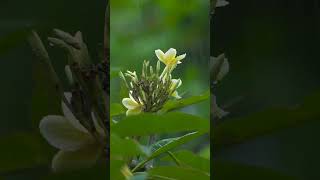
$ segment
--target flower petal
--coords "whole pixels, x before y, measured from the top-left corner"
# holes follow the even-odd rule
[[[58,172],[71,170],[83,168],[87,168],[92,167],[96,163],[102,152],[102,148],[95,144],[93,145],[87,146],[84,148],[80,149],[76,151],[59,151],[54,157],[52,163],[52,168],[54,172]]]
[[[165,53],[165,57],[166,61],[170,61],[174,59],[175,58],[177,53],[176,49],[172,48],[171,48]]]
[[[176,57],[176,61],[180,64],[181,62],[180,61],[186,57],[186,54],[181,54],[183,55],[178,55],[180,56]]]
[[[128,109],[126,113],[127,116],[133,115],[137,115],[141,113],[142,112],[142,108],[140,107],[138,108],[132,109]]]
[[[81,124],[76,118],[71,111],[63,101],[61,104],[63,113],[66,118],[70,123],[72,126],[81,131],[85,133],[88,133],[87,129],[84,128]]]
[[[94,142],[94,140],[92,136],[77,129],[65,118],[62,116],[51,115],[44,117],[41,121],[39,126],[40,130],[40,132],[45,139],[53,146],[59,149],[67,151],[73,151],[93,142]]]
[[[177,91],[175,91],[170,95],[177,99],[181,99],[181,95],[180,97]]]
[[[163,62],[165,61],[165,54],[159,49],[154,51],[156,52],[155,53],[159,60]]]
[[[122,101],[122,103],[126,108],[130,110],[130,109],[134,109],[138,107],[140,105],[138,103],[130,98],[124,98]]]

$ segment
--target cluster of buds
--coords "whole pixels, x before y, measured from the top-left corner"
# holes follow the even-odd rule
[[[129,91],[129,98],[124,98],[122,101],[123,105],[128,109],[126,113],[128,115],[134,115],[139,114],[142,112],[156,112],[161,109],[166,102],[172,97],[177,99],[181,98],[176,90],[181,86],[182,82],[181,79],[173,79],[171,74],[173,70],[177,65],[181,63],[181,60],[185,58],[186,54],[181,55],[176,57],[176,50],[172,48],[165,53],[160,50],[156,50],[155,52],[159,60],[158,61],[155,68],[150,65],[149,61],[145,61],[144,60],[140,78],[135,71],[128,71],[125,73],[120,72],[120,75]],[[166,66],[161,72],[161,67],[160,62],[163,62]],[[129,78],[129,81],[126,79]]]

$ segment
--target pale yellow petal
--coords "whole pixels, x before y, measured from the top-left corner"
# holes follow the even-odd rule
[[[128,109],[126,113],[127,116],[136,115],[140,114],[142,111],[142,107],[137,107],[139,108],[132,109]]]
[[[176,49],[172,48],[170,48],[165,54],[165,58],[167,62],[170,62],[175,59],[177,53]]]
[[[95,141],[93,137],[89,134],[79,130],[76,128],[64,117],[62,116],[51,115],[44,117],[41,121],[39,126],[40,130],[40,132],[44,138],[48,141],[48,143],[57,148],[62,150],[69,151],[77,150],[82,147]]]
[[[159,60],[163,62],[165,62],[165,54],[159,49],[154,51],[156,52],[155,53]]]
[[[181,95],[180,97],[177,91],[175,91],[170,95],[173,97],[177,99],[181,99]]]
[[[58,172],[74,170],[78,169],[87,168],[94,166],[99,158],[102,154],[102,149],[99,145],[95,144],[91,144],[93,145],[87,146],[85,147],[75,151],[59,151],[54,157],[52,163],[52,168],[54,172]]]
[[[62,107],[62,110],[65,117],[70,123],[72,125],[77,129],[83,132],[88,133],[87,129],[84,128],[76,118],[68,107],[64,102],[61,103]]]
[[[134,109],[139,106],[139,104],[131,98],[124,98],[122,101],[122,103],[126,108],[130,110],[130,109]]]
[[[176,57],[176,61],[180,64],[181,62],[180,61],[186,57],[186,54],[181,54],[183,55],[180,55]]]

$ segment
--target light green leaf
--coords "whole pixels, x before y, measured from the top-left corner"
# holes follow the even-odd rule
[[[112,127],[112,131],[120,136],[144,136],[156,134],[167,133],[183,132],[188,131],[200,131],[209,132],[209,124],[210,124],[209,120],[196,116],[179,112],[170,112],[162,115],[158,114],[144,114],[133,116],[129,116],[120,121]]]
[[[210,175],[199,170],[190,168],[173,166],[165,166],[161,167],[156,167],[148,171],[149,177],[152,178],[162,180],[160,179],[173,180],[208,180],[210,179]]]
[[[129,157],[137,155],[144,154],[143,150],[142,149],[138,143],[133,140],[129,139],[125,139],[121,138],[114,134],[111,134],[110,146],[111,150],[111,156],[124,156]]]
[[[172,100],[168,101],[160,111],[160,113],[164,113],[165,112],[174,110],[188,106],[194,104],[199,103],[203,101],[208,100],[210,96],[210,91],[206,91],[206,92],[200,95],[181,99],[179,100]]]
[[[110,106],[110,117],[118,115],[125,113],[125,110],[121,104],[116,103],[112,103]]]
[[[125,166],[125,162],[121,160],[119,160],[111,159],[110,164],[110,179],[115,180],[126,180],[124,175],[123,175],[121,171],[124,166]]]
[[[210,159],[210,145],[207,146],[201,150],[198,154],[200,154],[198,155],[207,159]]]
[[[186,150],[180,150],[182,151],[175,152],[173,153],[176,158],[178,159],[182,166],[183,166],[200,170],[205,172],[210,173],[210,160],[199,156],[190,151]],[[162,158],[162,160],[167,161],[172,161],[172,157],[171,159],[170,156],[165,156],[167,157]]]
[[[167,152],[181,145],[191,141],[192,140],[204,134],[206,134],[202,132],[192,132],[180,137],[168,139],[166,140],[162,140],[154,144],[152,150],[153,148],[153,150],[152,154],[143,161],[136,166],[133,170],[134,171],[138,170],[139,169],[145,165],[146,163],[162,154]],[[159,148],[156,148],[157,147]]]

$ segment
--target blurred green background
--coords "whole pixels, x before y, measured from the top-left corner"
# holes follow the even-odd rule
[[[84,38],[94,59],[98,60],[102,54],[103,42],[104,15],[106,3],[105,1],[72,0],[66,1],[61,0],[49,1],[31,0],[29,1],[3,0],[0,3],[0,61],[1,65],[0,76],[2,83],[0,93],[1,100],[0,107],[1,118],[0,133],[0,179],[10,180],[47,179],[88,179],[94,175],[106,180],[107,174],[105,168],[95,168],[79,172],[69,173],[54,175],[50,172],[51,159],[57,150],[52,147],[40,136],[38,126],[40,119],[44,116],[50,114],[60,114],[60,103],[51,88],[47,75],[33,55],[29,46],[26,41],[26,32],[32,28],[38,31],[48,49],[53,60],[53,64],[62,80],[65,85],[67,81],[64,76],[64,67],[66,58],[61,51],[48,46],[47,37],[50,36],[53,28],[59,28],[70,33],[74,33],[79,30],[83,32]]]
[[[123,1],[111,0],[111,69],[124,71],[128,70],[137,71],[138,75],[141,73],[142,64],[143,60],[149,60],[152,66],[155,67],[157,58],[154,52],[157,48],[165,52],[170,48],[176,48],[178,55],[185,53],[188,54],[182,62],[173,72],[173,78],[181,78],[182,82],[182,86],[178,89],[179,93],[186,97],[203,93],[209,89],[208,63],[209,55],[210,34],[209,29],[209,1],[205,0],[187,0],[183,1],[161,0],[133,0]],[[209,103],[207,102],[184,109],[189,113],[196,114],[209,117]],[[111,81],[111,102],[116,103],[120,103],[122,98],[119,89],[119,78],[116,78]],[[165,68],[162,63],[161,68]]]
[[[305,98],[313,94],[319,94],[320,90],[319,51],[320,29],[320,2],[316,0],[307,1],[299,0],[275,0],[263,1],[245,0],[241,1],[229,0],[230,4],[222,8],[218,8],[212,21],[211,38],[212,43],[211,54],[217,55],[225,51],[230,63],[230,72],[217,88],[216,91],[218,102],[221,106],[238,97],[242,97],[241,101],[226,109],[231,115],[224,121],[230,121],[235,118],[246,117],[253,113],[259,112],[268,108],[281,107],[292,109],[299,107]],[[318,141],[320,125],[320,116],[319,115],[310,117],[305,116],[303,123],[298,123],[293,127],[274,132],[250,139],[242,144],[225,147],[213,152],[215,160],[225,160],[242,163],[259,167],[270,168],[288,175],[293,175],[305,179],[320,179],[318,171],[320,159],[320,145]],[[271,112],[265,116],[271,120],[279,118],[279,114]],[[319,99],[311,98],[313,104],[311,108],[318,112],[317,108]],[[262,118],[253,119],[262,126],[269,124]],[[279,119],[277,124],[281,124],[283,119]]]

